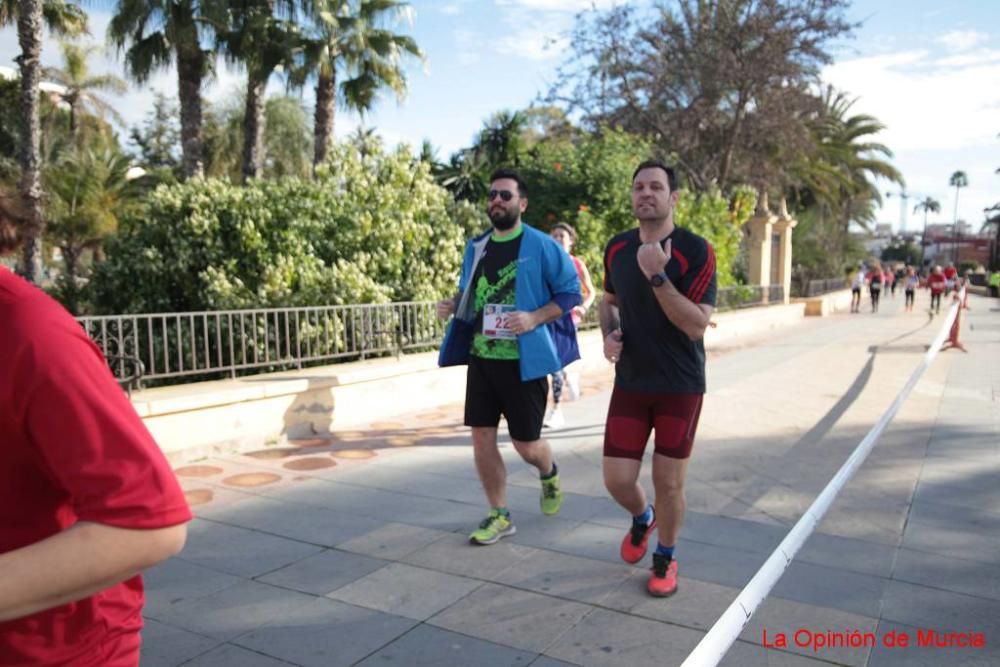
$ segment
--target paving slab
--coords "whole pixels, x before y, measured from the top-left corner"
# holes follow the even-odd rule
[[[868,667],[939,667],[943,665],[958,667],[993,667],[1000,663],[1000,645],[990,640],[984,648],[974,648],[923,646],[919,643],[921,628],[884,621],[879,625],[879,637],[884,638],[888,636],[907,636],[907,646],[900,646],[898,641],[889,643],[881,640],[873,650]]]
[[[396,523],[386,523],[374,530],[338,545],[339,550],[354,552],[386,560],[400,560],[451,533],[439,530]]]
[[[428,624],[516,648],[541,653],[558,637],[572,628],[593,610],[590,606],[491,584],[486,584],[454,605],[430,619]]]
[[[361,667],[399,666],[404,667],[467,667],[471,665],[486,667],[526,667],[546,664],[538,661],[538,655],[532,652],[519,650],[426,625],[420,625],[357,664]]]
[[[633,569],[624,563],[614,564],[545,551],[539,551],[519,561],[516,566],[505,569],[497,575],[496,582],[513,587],[566,599],[598,605],[604,605],[608,597],[633,575]]]
[[[386,561],[338,550],[325,550],[262,576],[256,580],[271,585],[317,596],[323,596],[389,565]]]
[[[144,615],[149,618],[156,618],[164,614],[174,606],[198,599],[229,587],[243,581],[241,577],[224,573],[177,558],[173,558],[147,571],[143,575],[145,598]]]
[[[285,616],[295,609],[310,604],[316,597],[251,581],[246,581],[212,594],[174,607],[159,619],[167,624],[220,640],[230,640],[268,623],[273,619]]]
[[[482,546],[470,544],[466,534],[453,533],[401,559],[405,563],[456,575],[490,581],[495,581],[501,572],[516,565],[521,561],[540,550],[514,542],[516,536],[504,539],[494,545]]]
[[[179,558],[214,570],[247,578],[255,577],[280,568],[321,551],[322,547],[286,539],[258,531],[195,518],[189,526],[187,543]]]
[[[341,667],[355,664],[383,647],[415,626],[416,621],[346,604],[325,598],[314,598],[311,603],[299,606],[275,617],[271,622],[239,637],[233,642],[246,648],[305,667]]]
[[[991,643],[997,643],[1000,636],[1000,607],[995,600],[956,593],[900,581],[891,581],[885,594],[881,617],[887,620],[926,629],[961,632],[972,631],[985,632]]]
[[[423,621],[456,602],[483,585],[482,581],[452,575],[395,562],[328,594],[330,598],[416,620]]]
[[[220,644],[219,640],[146,618],[141,634],[142,642],[140,661],[143,667],[174,667],[211,650]]]
[[[383,521],[349,512],[283,502],[264,497],[225,507],[215,513],[207,513],[203,515],[219,523],[247,528],[273,535],[323,547],[332,547],[375,530],[383,526]]]
[[[184,663],[185,667],[288,667],[291,663],[273,658],[263,654],[230,644],[224,644],[188,662]]]
[[[591,666],[644,665],[676,665],[681,663],[699,641],[701,633],[687,628],[636,617],[614,611],[597,609],[568,631],[560,635],[546,651],[547,655],[578,664]]]

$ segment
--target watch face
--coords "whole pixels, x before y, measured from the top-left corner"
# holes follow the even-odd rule
[[[661,286],[665,283],[665,278],[664,274],[660,273],[651,277],[649,281],[652,286],[657,287]]]

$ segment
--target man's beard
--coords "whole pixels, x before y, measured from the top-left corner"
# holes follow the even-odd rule
[[[520,216],[504,209],[498,214],[490,213],[490,217],[494,227],[500,231],[505,231],[510,230],[517,222]]]

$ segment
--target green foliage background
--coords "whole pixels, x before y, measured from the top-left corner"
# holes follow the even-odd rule
[[[580,256],[594,275],[597,285],[603,275],[603,251],[608,239],[637,225],[631,207],[631,178],[636,165],[656,153],[651,142],[619,130],[603,128],[601,132],[582,135],[577,141],[545,142],[537,144],[524,160],[520,169],[529,186],[529,207],[525,219],[547,230],[560,220],[569,223],[577,230],[578,238],[574,253]],[[757,197],[751,188],[735,188],[731,197],[725,197],[716,187],[699,193],[683,189],[675,214],[675,223],[707,238],[715,249],[719,285],[734,284],[733,270],[740,250],[741,226],[751,217]]]
[[[337,171],[321,166],[314,181],[291,178],[254,181],[245,186],[233,186],[228,181],[195,179],[183,184],[161,186],[151,193],[142,213],[123,220],[119,236],[108,243],[106,260],[97,266],[88,290],[95,310],[102,313],[170,312],[221,309],[363,303],[434,299],[453,290],[466,236],[487,226],[485,217],[466,203],[454,203],[448,192],[434,183],[427,165],[415,160],[404,146],[387,153],[378,148],[364,156],[350,146],[340,145],[329,158]]]

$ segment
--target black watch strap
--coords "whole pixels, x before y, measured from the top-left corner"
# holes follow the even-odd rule
[[[666,273],[662,271],[656,274],[655,274],[649,278],[649,283],[654,287],[660,287],[666,282],[668,278]]]

